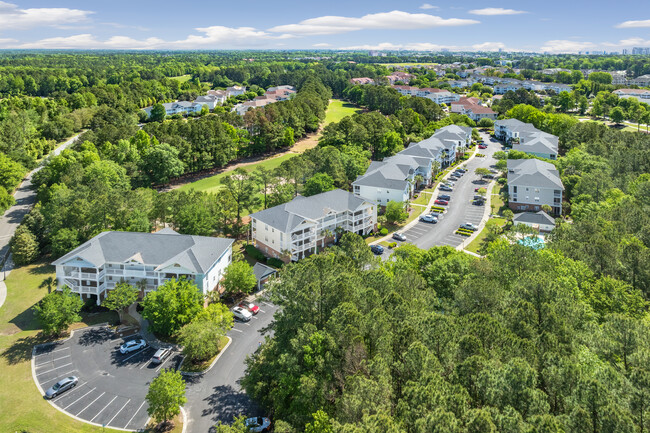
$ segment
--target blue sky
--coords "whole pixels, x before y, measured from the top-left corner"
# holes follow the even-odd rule
[[[0,48],[99,49],[313,49],[317,48],[350,49],[480,50],[504,50],[545,51],[556,53],[600,50],[617,51],[634,46],[650,46],[650,9],[645,1],[606,2],[602,0],[580,1],[457,1],[423,1],[297,0],[180,1],[122,0],[95,1],[59,0],[38,1],[20,0],[0,1]]]

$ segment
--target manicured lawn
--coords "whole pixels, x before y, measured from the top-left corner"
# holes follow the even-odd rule
[[[332,99],[330,103],[326,112],[326,117],[323,126],[325,126],[333,122],[338,122],[345,117],[363,111],[354,105],[338,99]]]
[[[191,75],[190,74],[186,74],[186,75],[171,77],[168,78],[173,79],[181,82],[182,83],[187,81],[191,79]]]
[[[388,230],[388,234],[390,234],[400,230],[406,225],[411,222],[419,216],[426,208],[422,206],[413,206],[408,218],[404,223],[396,224],[388,224],[381,226]],[[366,243],[370,243],[376,240],[384,237],[386,235],[379,235],[375,236],[370,236],[365,239]]]
[[[172,421],[174,425],[171,430],[165,430],[165,433],[181,433],[183,429],[182,419],[182,415],[178,414]],[[154,421],[150,421],[150,422],[145,429],[143,433],[159,433],[160,430],[156,429],[157,425]]]
[[[489,220],[486,225],[481,232],[465,249],[475,253],[480,254],[479,250],[482,246],[484,240],[488,233],[488,226],[494,226],[503,227],[506,223],[506,219],[497,217]]]
[[[222,187],[221,183],[221,179],[225,177],[232,170],[228,170],[223,172],[179,187],[178,190],[185,191],[192,189],[198,191],[211,192],[213,193]],[[248,172],[254,171],[256,169],[263,166],[271,170],[277,168],[284,161],[296,156],[296,154],[286,154],[281,156],[265,160],[242,167]]]
[[[507,207],[501,196],[501,192],[507,192],[507,186],[502,186],[497,183],[493,187],[491,193],[491,206],[497,214],[501,215],[503,210],[507,209]]]
[[[37,288],[44,279],[50,276],[54,277],[54,267],[41,263],[15,269],[7,278],[8,295],[5,303],[0,309],[0,408],[0,431],[7,432],[117,432],[116,430],[92,426],[75,420],[56,410],[42,398],[33,380],[31,372],[31,353],[34,345],[46,341],[39,333],[39,327],[32,312],[31,307],[47,294],[47,288]],[[90,323],[97,319],[102,323],[109,316],[103,314],[87,318]]]
[[[433,193],[426,190],[420,192],[418,197],[414,200],[410,201],[415,204],[426,205],[428,204],[433,194]]]

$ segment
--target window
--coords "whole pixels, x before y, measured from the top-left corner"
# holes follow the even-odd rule
[[[513,193],[517,193],[517,186],[513,186]]]
[[[268,231],[268,226],[269,225],[265,224],[265,230]]]
[[[539,193],[540,189],[539,191],[539,188],[535,188],[535,192],[538,193]]]

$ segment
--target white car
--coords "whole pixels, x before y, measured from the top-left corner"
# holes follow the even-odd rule
[[[460,226],[461,229],[464,229],[474,231],[478,230],[478,226],[474,224],[467,222]]]
[[[252,313],[246,309],[238,306],[232,309],[232,312],[235,318],[241,321],[247,322],[251,320],[252,316]]]
[[[249,418],[245,420],[245,424],[249,431],[256,433],[262,432],[266,432],[270,431],[271,425],[270,419],[266,417],[252,417],[254,418]]]
[[[146,340],[142,339],[138,339],[140,340],[133,340],[125,342],[120,348],[120,352],[123,354],[129,353],[143,348],[147,346]]]

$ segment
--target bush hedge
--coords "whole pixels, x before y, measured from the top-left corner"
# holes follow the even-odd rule
[[[281,268],[284,264],[285,263],[281,260],[276,258],[268,258],[267,260],[267,264],[273,267],[277,268]]]
[[[380,231],[380,235],[384,236],[388,234],[388,229],[386,228],[382,228]]]
[[[258,261],[265,262],[266,258],[263,253],[252,245],[247,245],[245,248],[246,253],[252,258]]]

